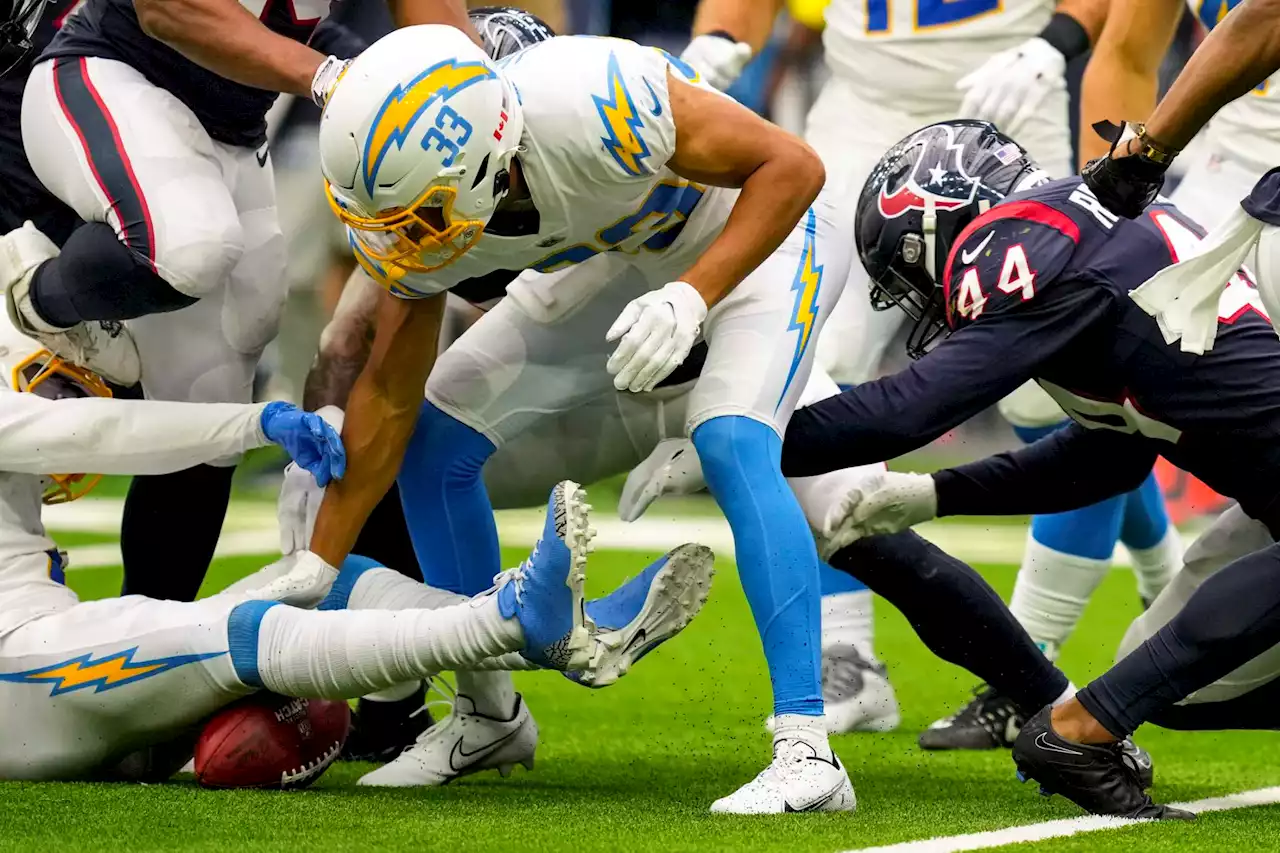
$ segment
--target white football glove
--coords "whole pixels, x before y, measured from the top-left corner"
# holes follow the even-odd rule
[[[737,42],[720,35],[704,35],[695,36],[680,56],[681,60],[693,67],[710,85],[723,92],[735,82],[751,59],[753,52],[751,46],[744,42]]]
[[[606,334],[606,341],[618,343],[606,366],[616,389],[637,392],[650,391],[684,361],[698,337],[701,325],[709,310],[701,295],[689,283],[676,281],[641,296],[628,304]]]
[[[1006,133],[1014,132],[1027,122],[1048,94],[1066,89],[1065,72],[1067,60],[1059,50],[1040,37],[1033,37],[1017,47],[997,53],[977,69],[959,80],[954,87],[964,95],[959,116],[991,121]]]
[[[685,495],[694,494],[705,489],[706,485],[699,459],[691,440],[683,438],[661,440],[648,457],[633,469],[628,476],[619,499],[618,513],[621,520],[629,523],[638,520],[656,499],[665,495]]]
[[[277,509],[281,553],[287,556],[307,549],[325,491],[308,471],[291,462],[285,469]],[[344,412],[335,406],[326,406],[316,412],[337,431],[341,432],[344,418]]]
[[[919,523],[936,518],[937,500],[935,484],[932,476],[925,474],[886,472],[865,479],[844,497],[828,514],[819,535],[820,552],[825,559],[853,542],[866,537],[899,532]]]
[[[322,109],[326,106],[327,102],[338,82],[351,63],[352,59],[343,59],[330,55],[324,59],[315,72],[311,84],[311,93],[314,103]]]

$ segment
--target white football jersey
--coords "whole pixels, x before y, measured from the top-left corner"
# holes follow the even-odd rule
[[[909,97],[910,111],[955,110],[960,99],[954,88],[956,81],[980,66],[993,54],[1015,46],[1039,33],[1051,18],[1055,5],[1054,0],[833,0],[827,8],[824,41],[826,60],[833,73],[852,82],[864,98],[899,106]]]
[[[1274,75],[1256,89],[1223,107],[1208,126],[1206,133],[1214,149],[1239,162],[1262,173],[1280,163],[1280,73]],[[1191,10],[1206,28],[1212,29],[1242,0],[1188,0]]]
[[[675,149],[676,134],[668,93],[668,72],[697,86],[706,86],[692,69],[670,54],[625,40],[579,36],[555,38],[522,50],[503,66],[518,95],[525,115],[519,169],[539,214],[538,232],[522,236],[502,236],[487,228],[474,247],[448,267],[429,273],[412,273],[377,263],[362,253],[352,238],[357,260],[370,275],[399,296],[410,298],[434,294],[500,270],[554,272],[609,251],[631,254],[639,260],[670,249],[704,245],[720,231],[738,190],[702,186],[679,177],[666,166]]]

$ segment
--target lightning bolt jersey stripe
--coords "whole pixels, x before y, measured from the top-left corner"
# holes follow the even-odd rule
[[[815,211],[811,207],[804,218],[805,239],[800,261],[797,267],[792,289],[796,294],[792,320],[787,330],[797,332],[794,354],[785,384],[775,407],[775,412],[785,398],[810,343],[819,312],[818,301],[822,284],[823,266],[817,263],[816,248],[816,236],[817,224]]]
[[[223,656],[226,651],[165,657],[146,661],[133,661],[139,647],[135,647],[94,659],[93,653],[88,653],[60,662],[36,669],[13,673],[0,673],[0,682],[22,683],[37,685],[53,685],[49,696],[54,697],[78,690],[91,689],[99,693],[152,677],[185,665]]]

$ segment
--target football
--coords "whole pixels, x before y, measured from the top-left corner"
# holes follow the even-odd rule
[[[194,755],[194,770],[197,781],[206,788],[260,788],[301,789],[313,783],[339,755],[350,728],[350,709],[345,701],[294,698],[263,692],[245,698],[219,711],[204,727],[196,744]]]

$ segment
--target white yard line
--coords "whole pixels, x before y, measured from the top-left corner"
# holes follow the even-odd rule
[[[599,535],[594,542],[599,549],[645,550],[663,551],[679,543],[696,541],[731,559],[733,555],[733,537],[722,516],[662,515],[660,507],[642,519],[630,525],[602,512],[593,521]],[[1025,528],[1014,525],[986,525],[979,523],[928,523],[916,527],[922,535],[960,559],[975,563],[1020,563],[1026,535]],[[217,555],[221,556],[273,553],[278,546],[274,506],[264,502],[240,502],[230,508]],[[116,499],[96,499],[49,507],[44,515],[48,529],[115,534],[119,532],[123,501]],[[539,509],[498,511],[497,518],[502,543],[513,546],[531,546],[543,528],[543,512]],[[104,544],[70,549],[71,569],[120,564],[118,547]],[[1121,546],[1116,549],[1115,566],[1130,566],[1129,554]],[[1195,537],[1186,533],[1187,544]]]
[[[1083,816],[970,834],[942,837],[852,850],[845,853],[950,853],[985,849],[1070,836],[1077,834],[1137,825],[1149,822],[1102,816]],[[1280,803],[1280,786],[1259,789],[1186,803],[1175,803],[1175,807],[1196,813],[1231,810]]]

